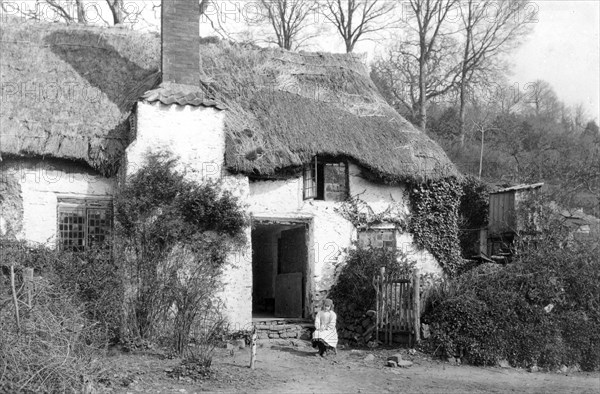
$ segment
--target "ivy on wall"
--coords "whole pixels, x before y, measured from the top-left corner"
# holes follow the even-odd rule
[[[406,214],[401,203],[395,202],[391,204],[383,212],[375,213],[368,204],[357,195],[351,197],[336,208],[337,212],[349,221],[358,229],[366,229],[378,224],[386,223],[394,224],[399,231],[407,231],[413,234],[417,247],[429,251],[437,260],[447,275],[455,275],[463,264],[459,234],[459,226],[461,199],[463,192],[463,183],[454,177],[440,180],[411,184],[407,194],[412,207],[412,215]]]
[[[406,215],[403,210],[402,202],[393,202],[383,211],[375,213],[368,203],[361,199],[359,194],[350,197],[335,208],[336,212],[349,221],[358,229],[367,229],[378,224],[393,224],[400,231],[405,231],[408,226]]]
[[[459,212],[460,216],[460,225],[461,229],[459,235],[461,246],[462,254],[464,258],[471,258],[479,253],[479,233],[481,229],[486,229],[488,222],[489,200],[490,187],[486,183],[471,175],[466,175],[462,183],[462,187],[463,193],[461,199]]]
[[[451,275],[455,274],[463,263],[459,238],[459,209],[463,192],[461,182],[455,178],[448,178],[440,180],[425,182],[411,185],[409,189],[409,197],[412,207],[412,213],[408,225],[408,229],[414,236],[417,246],[430,252],[440,264],[446,274]]]

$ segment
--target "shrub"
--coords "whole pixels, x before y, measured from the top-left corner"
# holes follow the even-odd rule
[[[42,276],[54,278],[53,286],[58,286],[74,297],[76,302],[81,305],[86,318],[99,326],[105,333],[107,339],[116,342],[119,338],[121,318],[121,307],[123,296],[122,283],[118,269],[111,255],[111,250],[100,245],[95,248],[77,252],[50,249],[40,245],[29,245],[23,241],[0,240],[3,261],[13,262],[20,266],[32,268]]]
[[[586,370],[594,370],[600,367],[600,288],[600,262],[597,258],[598,249],[596,240],[574,238],[551,211],[539,204],[535,218],[535,230],[528,230],[529,241],[521,244],[515,262],[506,266],[491,268],[487,265],[481,266],[454,279],[450,290],[434,292],[435,296],[422,320],[432,325],[431,349],[443,349],[447,356],[462,355],[475,364],[490,364],[504,358],[516,366],[538,365],[542,367],[553,368],[563,365],[579,365]]]
[[[129,178],[120,191],[115,201],[119,255],[122,262],[127,289],[125,332],[133,338],[156,339],[170,335],[173,348],[181,355],[187,347],[191,332],[199,332],[204,320],[198,318],[208,313],[219,321],[214,299],[220,288],[220,276],[228,255],[236,247],[245,243],[245,230],[248,223],[247,218],[237,199],[230,192],[223,190],[218,182],[193,183],[175,171],[176,160],[160,154],[149,156],[147,164]]]
[[[85,310],[76,295],[60,286],[60,280],[49,271],[43,278],[36,278],[33,296],[32,308],[27,307],[21,291],[19,295],[19,324],[18,328],[15,317],[16,310],[12,301],[12,290],[0,293],[0,392],[81,392],[92,387],[101,372],[99,366],[92,362],[93,358],[105,344],[103,331],[98,324],[87,319]],[[39,257],[44,255],[37,250],[31,254]],[[0,283],[1,289],[11,289],[4,283]],[[16,288],[17,292],[21,288],[22,282],[18,282]]]
[[[342,267],[336,283],[331,290],[329,296],[334,302],[337,312],[342,318],[351,316],[356,312],[363,313],[370,309],[376,309],[376,292],[373,282],[375,276],[379,274],[381,267],[385,267],[387,273],[409,274],[414,266],[414,262],[410,262],[397,249],[389,250],[382,248],[363,247],[356,245],[347,251],[348,255]]]
[[[64,251],[57,254],[57,258],[53,265],[53,270],[60,280],[61,287],[73,292],[84,306],[87,318],[99,324],[105,332],[109,341],[116,342],[120,339],[120,332],[122,316],[123,287],[119,269],[111,254],[111,249],[98,247],[79,252]]]

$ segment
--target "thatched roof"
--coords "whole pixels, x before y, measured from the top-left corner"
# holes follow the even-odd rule
[[[140,96],[159,82],[159,38],[121,29],[104,29],[8,20],[3,19],[0,28],[0,76],[3,90],[0,117],[0,154],[5,155],[34,155],[85,161],[91,166],[106,174],[112,174],[128,143],[129,119],[133,105]]]
[[[192,101],[226,109],[227,145],[225,163],[233,171],[266,176],[310,162],[314,155],[345,157],[359,164],[378,176],[389,181],[453,176],[458,173],[441,148],[387,105],[368,76],[367,68],[358,56],[311,53],[297,53],[211,41],[200,45],[203,97],[191,97]],[[129,116],[136,99],[143,96],[149,101],[170,101],[187,100],[184,96],[164,85],[148,93],[157,83],[159,60],[159,37],[119,29],[105,29],[22,23],[2,25],[2,80],[33,83],[43,86],[70,84],[84,89],[86,96],[81,93],[70,100],[32,100],[23,94],[8,97],[1,114],[2,130],[0,149],[1,153],[42,155],[84,160],[94,167],[108,174],[128,143]]]
[[[315,155],[334,156],[348,158],[366,168],[380,178],[390,181],[456,176],[457,170],[438,145],[404,119],[386,103],[369,77],[367,68],[359,55],[291,52],[278,49],[262,49],[252,46],[234,45],[223,42],[201,44],[202,79],[206,93],[223,102],[228,109],[226,120],[227,136],[226,163],[231,170],[267,176],[283,168],[299,166],[309,162]]]

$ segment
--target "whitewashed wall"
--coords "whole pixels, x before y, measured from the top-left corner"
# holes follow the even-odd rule
[[[222,179],[224,187],[231,191],[243,201],[247,200],[249,189],[248,177],[233,175],[223,170],[225,147],[224,120],[225,112],[211,108],[139,102],[137,106],[137,132],[136,139],[126,150],[126,175],[132,175],[139,167],[144,165],[147,153],[168,152],[178,159],[178,170],[191,180],[200,182],[211,179]],[[223,277],[224,288],[220,297],[225,303],[224,313],[234,328],[247,328],[252,320],[252,274],[250,232],[248,227],[247,232],[248,244],[231,255]]]
[[[225,112],[211,108],[139,102],[137,106],[137,116],[136,139],[128,147],[126,153],[126,170],[128,175],[133,173],[145,163],[145,158],[148,153],[170,152],[178,161],[178,170],[185,174],[189,179],[200,181],[207,179],[220,178],[224,159],[225,138],[223,124]]]
[[[340,203],[327,201],[303,200],[303,181],[301,176],[294,179],[250,182],[249,210],[255,216],[263,218],[270,217],[281,217],[291,219],[295,217],[313,217],[315,267],[313,272],[316,294],[322,294],[329,290],[335,279],[335,264],[344,260],[343,249],[349,247],[357,235],[356,230],[352,224],[334,210]],[[392,205],[402,214],[409,215],[409,207],[404,187],[378,184],[363,178],[359,167],[353,164],[349,165],[349,186],[351,195],[359,195],[360,199],[368,204],[375,214],[383,212]],[[420,271],[441,274],[441,268],[433,256],[428,251],[420,251],[416,248],[411,233],[397,234],[397,247],[408,254],[408,258],[416,261]]]
[[[112,196],[116,180],[100,176],[84,166],[64,161],[33,159],[13,159],[4,163],[0,176],[7,180],[11,178],[20,184],[22,204],[22,223],[20,231],[16,234],[18,238],[46,245],[50,247],[55,246],[57,231],[57,202],[59,196],[68,197],[107,197]],[[9,216],[9,211],[0,213],[0,221],[5,223],[4,228],[7,226],[5,216]]]

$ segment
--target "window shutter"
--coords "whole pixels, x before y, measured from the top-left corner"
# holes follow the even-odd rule
[[[304,168],[303,187],[303,195],[304,199],[308,199],[315,198],[317,193],[316,172],[315,166],[311,164]]]

